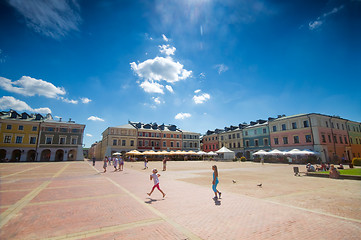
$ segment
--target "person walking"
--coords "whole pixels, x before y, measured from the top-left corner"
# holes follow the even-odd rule
[[[115,157],[113,162],[114,170],[115,171],[117,171],[118,161],[119,163],[118,157]]]
[[[164,157],[163,162],[163,171],[166,171],[167,157]]]
[[[93,164],[94,167],[95,165],[95,161],[96,161],[95,157],[92,158]]]
[[[119,161],[119,170],[121,171],[125,170],[123,169],[124,167],[124,160],[122,156],[120,156]]]
[[[147,193],[150,197],[156,187],[163,195],[163,199],[164,198],[166,194],[160,189],[159,184],[159,180],[160,174],[158,174],[158,170],[155,168],[154,170],[153,168],[152,174],[150,176],[150,180],[153,180],[154,181],[154,185],[150,193]]]
[[[217,190],[217,186],[219,182],[218,177],[218,170],[216,165],[214,165],[212,166],[213,174],[212,188],[215,195],[214,199],[217,199],[218,198],[217,193],[219,194],[219,198],[221,198],[221,192]]]
[[[144,157],[144,167],[145,165],[144,169],[147,169],[148,168],[147,165],[148,162],[147,157]]]
[[[103,164],[104,174],[106,171],[108,159],[106,156],[103,161],[104,162]]]

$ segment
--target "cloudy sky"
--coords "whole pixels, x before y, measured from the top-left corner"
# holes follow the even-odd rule
[[[14,109],[19,111],[47,113],[64,120],[71,118],[78,123],[86,124],[84,143],[88,146],[101,138],[101,134],[107,127],[126,124],[128,120],[135,121],[174,124],[183,129],[203,133],[208,130],[283,114],[288,115],[313,112],[335,115],[361,122],[361,0],[304,1],[260,0],[185,0],[181,1],[139,0],[100,1],[20,0],[6,0],[0,2],[0,110]]]

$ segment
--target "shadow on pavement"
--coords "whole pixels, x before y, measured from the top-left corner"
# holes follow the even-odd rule
[[[152,202],[162,201],[165,199],[157,199],[147,198],[150,200],[145,201],[145,203],[150,204],[152,204]]]

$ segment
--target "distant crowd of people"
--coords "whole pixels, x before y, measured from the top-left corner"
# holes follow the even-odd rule
[[[306,166],[307,173],[308,172],[325,171],[329,171],[329,174],[330,178],[339,178],[340,174],[341,173],[337,170],[340,169],[344,169],[344,168],[343,164],[339,164],[339,167],[336,168],[334,165],[335,164],[322,163],[320,166],[318,165],[317,164],[315,168],[311,163],[308,163]]]

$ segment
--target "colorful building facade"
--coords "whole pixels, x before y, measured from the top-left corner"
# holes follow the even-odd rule
[[[357,158],[361,158],[361,123],[352,121],[347,121],[346,126],[347,124],[347,129],[349,136],[349,141],[351,149],[352,150],[347,151],[347,152],[346,156],[350,159]]]
[[[242,130],[244,145],[244,154],[247,159],[253,159],[253,153],[254,153],[259,150],[270,150],[271,148],[270,139],[270,135],[268,123],[266,120],[258,120],[255,122],[251,122],[249,126],[244,127],[243,132]]]

